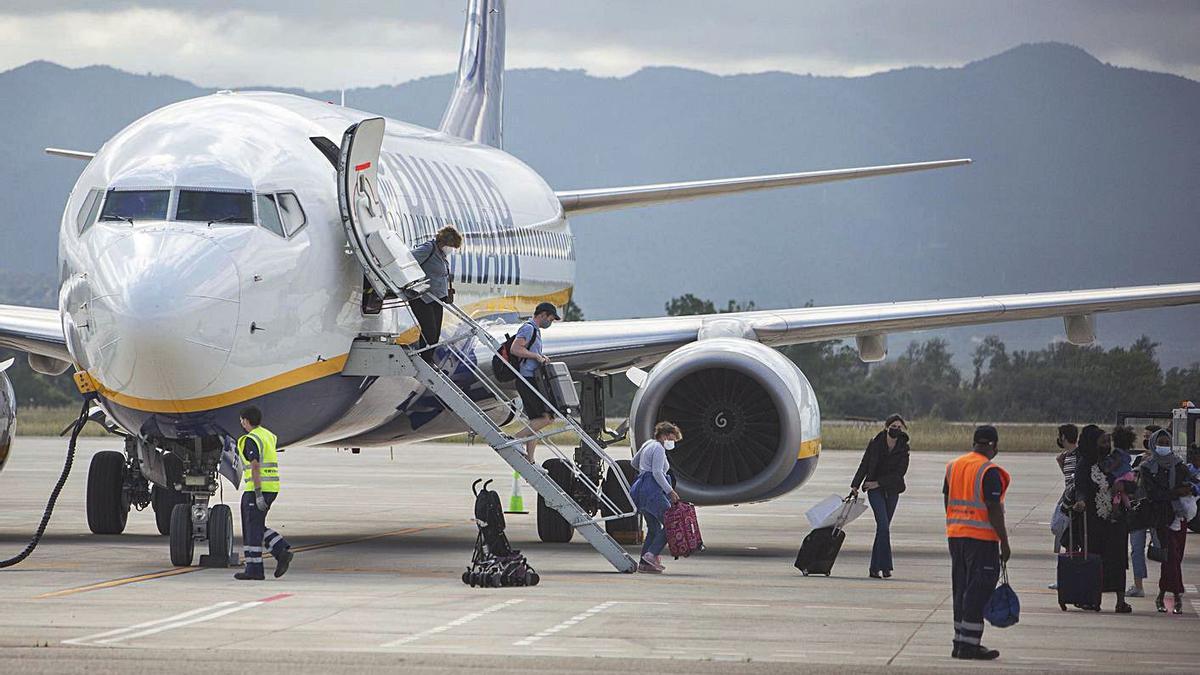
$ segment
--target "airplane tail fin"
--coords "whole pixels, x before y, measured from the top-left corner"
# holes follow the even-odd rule
[[[439,127],[441,131],[451,135],[496,147],[502,147],[503,84],[505,41],[505,0],[469,0],[458,73],[452,97]]]

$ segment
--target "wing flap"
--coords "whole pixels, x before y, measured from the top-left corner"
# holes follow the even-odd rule
[[[792,186],[825,183],[965,165],[971,163],[971,159],[952,159],[937,161],[844,169],[658,184],[609,188],[560,191],[555,192],[566,214],[575,215],[695,199],[705,197]]]

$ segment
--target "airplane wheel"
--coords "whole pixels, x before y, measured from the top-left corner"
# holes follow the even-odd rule
[[[540,540],[547,543],[567,543],[572,539],[573,529],[565,518],[547,505],[543,497],[539,494],[537,512],[537,527]],[[561,487],[569,492],[573,478],[573,474],[565,461],[559,458],[550,458],[543,463],[543,467],[548,473],[551,479]]]
[[[86,497],[86,512],[89,529],[96,534],[121,534],[126,525],[130,504],[124,488],[126,465],[125,454],[115,451],[101,451],[92,456],[89,468]]]
[[[188,503],[188,497],[184,494],[163,486],[154,485],[151,490],[152,506],[155,516],[157,529],[161,535],[169,535],[172,512],[175,505],[181,503]]]
[[[641,544],[643,538],[640,520],[637,515],[624,518],[605,521],[606,532],[621,544]],[[624,512],[634,510],[623,491],[614,471],[610,468],[601,487],[605,496]],[[637,472],[633,469],[631,460],[618,460],[617,464],[630,486],[636,478]],[[601,513],[606,516],[611,515],[610,510],[601,506]]]
[[[194,552],[194,540],[192,536],[192,527],[190,509],[190,504],[181,503],[174,506],[171,515],[171,524],[169,537],[170,543],[170,559],[172,564],[176,566],[191,566]]]
[[[210,509],[208,525],[209,553],[211,559],[228,561],[233,550],[233,521],[230,506],[223,504],[218,504]]]

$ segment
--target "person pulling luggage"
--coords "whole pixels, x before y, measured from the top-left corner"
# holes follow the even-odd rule
[[[632,467],[639,472],[630,490],[634,506],[644,516],[647,526],[647,534],[644,541],[637,571],[645,573],[662,573],[665,568],[660,559],[660,554],[667,542],[664,527],[665,514],[669,507],[680,500],[673,487],[667,472],[671,469],[666,455],[683,436],[677,425],[664,421],[655,425],[653,438],[645,442],[633,457]]]
[[[899,414],[892,414],[885,420],[884,427],[867,445],[859,466],[851,482],[851,495],[857,495],[860,486],[865,490],[876,522],[876,529],[868,575],[872,578],[891,578],[893,569],[893,562],[890,535],[890,526],[901,494],[907,489],[904,478],[909,466],[909,439],[906,422]]]
[[[984,647],[981,643],[984,626],[984,609],[999,579],[1001,564],[1009,559],[1011,552],[1006,528],[1003,505],[1004,496],[1011,481],[1009,473],[991,461],[998,453],[998,432],[992,425],[976,427],[973,437],[973,450],[948,463],[943,491],[946,516],[948,545],[952,563],[953,612],[955,632],[951,657],[960,659],[989,660],[998,658],[1000,651]]]

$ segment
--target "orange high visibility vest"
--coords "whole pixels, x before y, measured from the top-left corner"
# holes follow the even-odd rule
[[[972,451],[957,458],[947,465],[946,482],[948,489],[948,499],[946,509],[946,525],[947,537],[962,537],[990,541],[1000,541],[999,537],[988,519],[987,507],[982,495],[982,484],[985,472],[994,467],[1000,472],[1002,489],[1001,498],[1002,503],[1011,479],[1009,473],[979,453]]]

